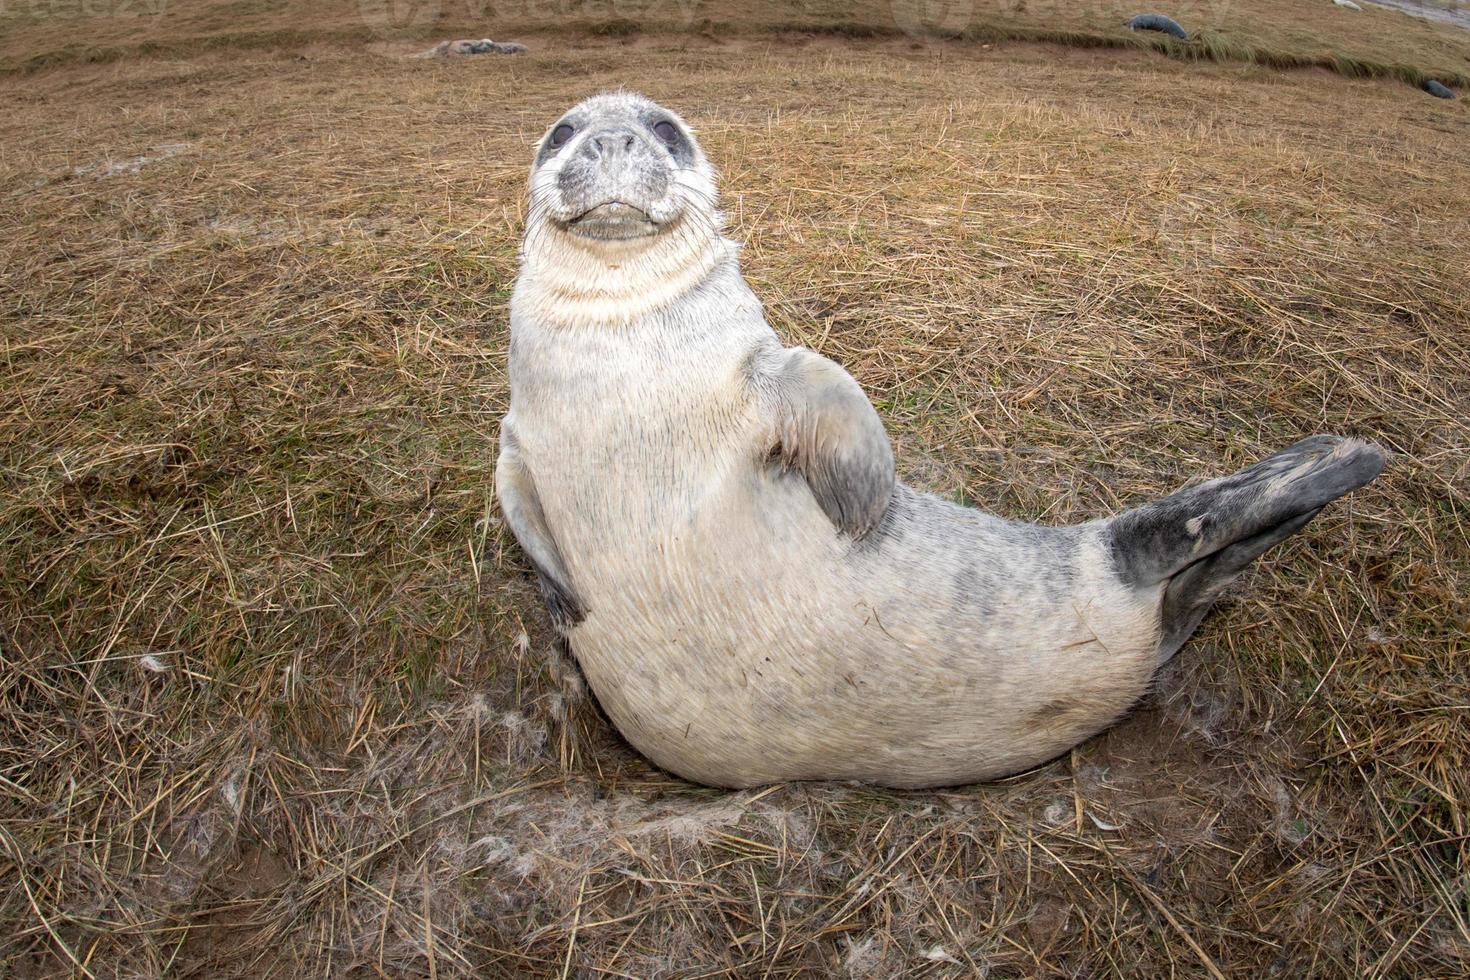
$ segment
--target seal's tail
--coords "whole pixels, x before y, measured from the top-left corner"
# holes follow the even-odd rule
[[[1186,488],[1160,500],[1119,515],[1109,522],[1110,548],[1118,575],[1131,586],[1148,587],[1164,583],[1160,661],[1170,658],[1193,632],[1221,592],[1251,561],[1307,524],[1327,503],[1371,481],[1382,471],[1386,457],[1378,446],[1358,440],[1319,435],[1301,441],[1233,475]]]

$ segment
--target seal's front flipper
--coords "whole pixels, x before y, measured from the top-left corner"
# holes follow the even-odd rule
[[[495,474],[496,492],[507,524],[534,567],[552,623],[560,631],[570,630],[585,618],[585,608],[573,588],[563,558],[548,528],[532,476],[521,455],[508,421],[502,424],[500,453]]]
[[[1193,632],[1220,593],[1252,560],[1308,523],[1327,503],[1371,481],[1384,466],[1384,452],[1370,443],[1330,436],[1312,436],[1234,475],[1200,484],[1123,514],[1109,522],[1110,548],[1117,574],[1126,583],[1144,588],[1166,583],[1162,609],[1160,658],[1167,661]]]
[[[770,387],[776,402],[776,448],[783,463],[803,474],[818,504],[837,528],[859,539],[878,524],[886,511],[896,483],[895,465],[890,442],[877,413],[857,382],[837,364],[802,347],[765,352],[753,361],[758,375],[751,380]]]

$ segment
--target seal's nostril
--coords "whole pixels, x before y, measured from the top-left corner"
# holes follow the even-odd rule
[[[633,147],[635,137],[631,134],[629,134],[625,137],[624,144],[624,149],[630,149]]]

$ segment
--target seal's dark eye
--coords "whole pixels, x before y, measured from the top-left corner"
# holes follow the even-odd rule
[[[571,138],[575,131],[574,127],[568,124],[564,123],[555,127],[552,132],[549,145],[555,149],[563,145]]]
[[[678,139],[679,134],[674,124],[667,120],[662,120],[653,125],[653,131],[660,139],[669,144],[674,144]]]

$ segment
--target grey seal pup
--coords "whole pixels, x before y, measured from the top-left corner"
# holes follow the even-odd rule
[[[483,39],[463,39],[442,41],[418,56],[422,58],[468,56],[488,53],[501,54],[517,54],[527,52],[527,46],[517,42],[497,42],[487,38]]]
[[[1328,502],[1374,478],[1384,464],[1381,450],[1362,441],[1314,435],[1232,476],[1206,482],[1109,519],[1060,528],[1019,523],[950,503],[899,483],[885,426],[855,380],[836,363],[807,349],[783,347],[739,270],[736,245],[723,236],[713,169],[682,118],[641,96],[622,92],[593,96],[548,128],[535,151],[520,271],[511,300],[510,409],[501,424],[496,486],[503,517],[535,569],[551,612],[608,717],[631,744],[660,766],[696,782],[737,788],[786,780],[855,779],[902,788],[960,784],[1008,775],[1044,762],[1112,723],[1144,693],[1156,668],[1187,640],[1222,589],[1256,556],[1302,527]]]
[[[1133,31],[1155,31],[1168,34],[1178,39],[1187,41],[1189,37],[1188,32],[1177,22],[1166,15],[1154,13],[1146,13],[1137,15],[1124,22],[1124,26]]]

